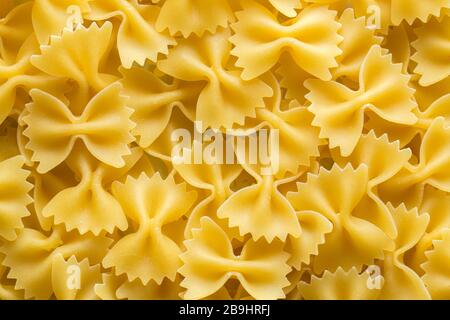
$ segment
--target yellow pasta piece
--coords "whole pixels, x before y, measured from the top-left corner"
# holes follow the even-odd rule
[[[245,244],[239,257],[235,256],[228,238],[225,232],[209,218],[205,217],[201,219],[201,228],[194,230],[194,238],[185,242],[187,250],[181,257],[184,263],[179,272],[186,278],[180,284],[187,289],[184,298],[189,299],[199,299],[207,296],[219,290],[230,277],[236,277],[251,296],[257,299],[273,299],[285,297],[282,288],[289,284],[285,276],[291,270],[286,263],[288,256],[282,249],[281,243],[275,242],[268,244],[263,241],[255,242],[250,240]]]
[[[205,83],[197,102],[196,120],[201,121],[205,131],[209,126],[215,129],[230,128],[235,123],[243,125],[246,117],[254,117],[256,108],[264,107],[263,97],[270,97],[273,93],[270,87],[260,79],[245,81],[240,78],[240,71],[226,68],[230,57],[230,51],[231,45],[228,41],[230,31],[222,31],[212,35],[206,35],[202,38],[195,38],[187,40],[181,40],[175,48],[170,51],[167,59],[158,62],[158,67],[164,72],[172,76],[185,81],[201,81]]]
[[[174,281],[177,270],[181,265],[180,260],[181,249],[173,240],[163,233],[163,226],[178,219],[189,211],[196,198],[196,191],[187,192],[184,185],[175,183],[171,176],[163,180],[158,173],[150,178],[144,174],[136,179],[129,177],[124,184],[118,183],[113,184],[113,193],[120,203],[128,217],[139,224],[139,228],[133,233],[129,234],[118,241],[106,255],[102,263],[105,268],[114,267],[117,275],[125,273],[130,281],[140,279],[145,286],[151,279],[160,284],[164,278]],[[161,192],[162,197],[148,197],[156,192]]]
[[[281,24],[277,19],[268,9],[257,3],[250,1],[244,5],[244,10],[236,13],[238,20],[232,27],[236,34],[229,39],[236,47],[230,52],[239,58],[236,64],[244,69],[242,77],[247,80],[256,78],[274,66],[284,51],[289,52],[297,65],[312,75],[324,80],[331,79],[330,68],[337,67],[336,57],[342,52],[337,45],[344,39],[338,33],[340,24],[335,21],[336,12],[323,7],[309,6],[302,10],[297,17]]]
[[[75,116],[62,101],[40,90],[32,90],[30,93],[34,102],[27,106],[28,114],[22,119],[27,125],[24,135],[28,137],[29,141],[26,147],[34,152],[31,160],[39,162],[38,172],[45,173],[57,166],[69,156],[77,140],[81,140],[90,153],[102,162],[114,167],[122,167],[125,163],[123,156],[131,153],[128,144],[135,139],[129,132],[136,125],[130,119],[132,110],[125,105],[125,97],[120,95],[121,85],[116,83],[107,87],[99,93],[88,103],[80,116]]]
[[[370,50],[365,58],[360,70],[359,79],[359,89],[355,91],[337,82],[327,82],[319,80],[308,80],[305,84],[310,92],[307,97],[311,104],[309,110],[316,115],[312,124],[321,127],[321,137],[329,139],[330,148],[339,147],[343,156],[348,156],[355,147],[363,130],[365,109],[369,109],[386,120],[391,122],[410,125],[416,122],[417,118],[412,111],[416,106],[413,96],[413,90],[408,84],[410,77],[401,72],[401,65],[393,64],[389,55],[383,55],[382,50],[379,46],[375,45]]]

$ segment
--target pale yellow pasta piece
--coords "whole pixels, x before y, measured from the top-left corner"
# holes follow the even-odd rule
[[[107,253],[102,263],[105,268],[114,267],[116,275],[125,273],[130,281],[138,279],[145,285],[152,279],[159,284],[166,278],[174,282],[178,267],[182,266],[180,260],[181,248],[163,232],[163,227],[168,224],[179,219],[188,212],[196,199],[197,195],[195,191],[186,191],[186,184],[176,184],[172,176],[167,177],[164,181],[157,172],[150,178],[144,174],[135,179],[129,176],[124,184],[115,182],[112,187],[113,194],[120,203],[128,217],[139,225],[137,230],[121,238]],[[151,197],[157,193],[161,195]]]
[[[414,124],[418,119],[412,111],[417,105],[413,99],[414,90],[408,84],[410,77],[401,72],[401,65],[391,63],[391,55],[383,55],[382,50],[379,46],[375,45],[369,51],[361,67],[359,77],[359,89],[355,91],[337,82],[327,82],[319,80],[306,80],[305,85],[310,91],[306,98],[312,103],[308,109],[315,115],[313,124],[321,128],[321,137],[329,139],[330,148],[340,147],[340,151],[343,156],[349,156],[357,144],[363,130],[365,109],[371,110],[384,119],[391,122],[403,124]]]
[[[368,181],[368,170],[367,165],[363,164],[354,170],[349,164],[342,169],[335,164],[330,171],[321,169],[318,175],[309,174],[306,182],[297,184],[298,192],[288,192],[287,197],[297,212],[314,212],[327,218],[333,225],[333,231],[325,235],[325,242],[319,246],[319,254],[314,258],[313,269],[317,274],[325,270],[335,271],[339,266],[347,270],[353,266],[361,268],[364,264],[368,265],[375,259],[383,258],[385,250],[392,250],[394,244],[384,230],[389,230],[388,226],[379,223],[379,221],[390,221],[385,216],[391,214],[381,201],[376,201],[367,195]]]
[[[124,88],[123,94],[129,96],[128,105],[135,110],[130,118],[136,123],[136,127],[131,131],[134,135],[139,137],[139,145],[143,148],[149,147],[159,136],[168,124],[174,108],[179,107],[190,119],[195,120],[195,107],[200,87],[197,83],[185,83],[187,82],[168,84],[160,79],[153,73],[143,68],[133,66],[130,70],[122,68],[120,71],[124,77],[121,81]]]
[[[125,105],[126,97],[121,95],[121,84],[115,83],[104,89],[91,99],[80,116],[74,115],[64,103],[51,95],[40,90],[34,89],[30,92],[34,102],[27,106],[29,112],[23,119],[28,128],[22,133],[29,138],[29,143],[25,146],[33,152],[32,160],[38,162],[38,172],[43,173],[47,172],[63,162],[71,153],[77,140],[81,140],[91,154],[101,161],[113,167],[121,167],[125,165],[124,156],[131,153],[128,144],[135,139],[129,131],[136,125],[130,119],[132,110]]]
[[[240,256],[234,255],[232,247],[226,233],[207,216],[201,219],[201,229],[194,229],[194,238],[185,242],[186,252],[181,255],[184,264],[179,271],[185,278],[180,284],[187,289],[184,299],[200,299],[210,295],[217,291],[231,278],[237,278],[245,289],[254,299],[275,299],[285,297],[282,288],[289,284],[286,277],[291,268],[286,264],[289,255],[282,251],[282,243],[276,241],[269,244],[262,240],[255,242],[251,240],[247,241],[242,250]]]
[[[232,27],[235,33],[230,40],[236,47],[230,52],[238,58],[236,65],[244,68],[242,76],[245,80],[254,79],[270,69],[276,64],[283,52],[287,51],[299,67],[316,77],[325,80],[331,79],[330,69],[337,66],[335,58],[342,52],[337,45],[343,40],[338,31],[340,24],[335,21],[336,12],[329,10],[323,6],[309,6],[300,12],[296,18],[280,23],[274,15],[266,8],[255,2],[250,1],[243,6],[243,10],[236,13],[238,20]]]
[[[32,56],[30,61],[34,66],[47,74],[57,77],[66,77],[75,80],[79,87],[84,90],[85,100],[89,100],[89,87],[93,88],[96,92],[100,91],[113,81],[115,77],[101,73],[100,68],[101,61],[104,57],[107,51],[111,38],[113,26],[110,22],[106,22],[100,27],[94,22],[87,28],[81,25],[73,30],[65,28],[61,35],[52,35],[49,45],[41,45],[41,54]],[[80,43],[94,43],[97,45],[84,46],[80,46]]]
[[[283,180],[276,181],[274,176],[269,175],[259,176],[255,174],[256,184],[246,187],[231,195],[220,207],[217,212],[218,217],[228,219],[229,226],[239,228],[240,235],[250,234],[255,241],[262,238],[271,243],[276,237],[284,241],[289,234],[297,238],[301,233],[301,228],[294,209],[291,205],[278,189],[278,186],[284,182]]]
[[[81,148],[76,148],[74,153],[67,161],[69,168],[74,172],[76,176],[80,177],[80,181],[61,190],[51,197],[42,209],[42,216],[45,218],[53,217],[54,224],[64,224],[68,232],[76,228],[81,235],[89,231],[98,236],[103,230],[111,234],[116,228],[123,231],[129,227],[124,213],[120,205],[107,189],[114,180],[127,175],[133,166],[138,162],[142,155],[142,150],[133,147],[130,155],[124,157],[125,161],[125,166],[119,169],[105,165],[89,155],[89,153]],[[74,203],[68,208],[66,204],[70,202]]]
[[[194,37],[187,40],[180,40],[178,45],[170,51],[167,59],[158,61],[158,68],[164,72],[176,78],[186,81],[200,81],[205,84],[198,98],[196,113],[196,120],[202,121],[203,131],[210,127],[215,129],[230,128],[236,123],[243,125],[246,117],[254,117],[256,108],[264,107],[263,97],[270,97],[273,93],[270,87],[260,79],[246,81],[241,79],[240,72],[235,68],[228,69],[231,45],[228,41],[230,31],[222,31],[211,35],[206,35],[202,38]]]

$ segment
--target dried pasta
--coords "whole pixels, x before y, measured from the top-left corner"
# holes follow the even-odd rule
[[[151,0],[10,0],[0,2],[0,299],[133,300],[217,299],[222,300],[275,299],[303,300],[450,299],[450,0]]]

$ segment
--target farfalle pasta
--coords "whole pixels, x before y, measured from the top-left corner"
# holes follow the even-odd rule
[[[79,300],[275,300],[347,300],[450,299],[450,0],[64,0],[0,1],[0,300],[36,299]]]

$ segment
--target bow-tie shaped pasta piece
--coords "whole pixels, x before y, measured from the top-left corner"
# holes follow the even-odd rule
[[[421,266],[425,270],[425,274],[422,278],[426,285],[433,299],[437,299],[446,300],[450,299],[450,266],[448,262],[450,258],[450,229],[446,229],[442,237],[442,239],[433,241],[434,248],[426,253],[427,261]]]
[[[255,242],[249,239],[245,244],[240,255],[236,256],[233,252],[233,247],[226,233],[214,222],[208,217],[202,217],[201,222],[201,228],[193,230],[193,239],[185,241],[186,251],[180,256],[184,263],[179,271],[185,278],[180,284],[187,289],[184,299],[200,299],[208,296],[218,291],[231,278],[237,278],[245,290],[255,299],[276,299],[285,297],[282,288],[290,284],[286,277],[291,268],[286,264],[289,255],[282,250],[282,243],[277,241],[269,244],[262,240]]]
[[[70,19],[75,18],[81,20],[72,22],[82,23],[83,16],[90,11],[89,4],[90,0],[35,0],[33,3],[32,16],[33,24],[37,39],[41,45],[47,45],[51,36],[61,34],[64,28],[73,26],[69,26]]]
[[[185,232],[185,237],[190,239],[192,229],[200,227],[200,219],[204,216],[208,216],[218,223],[221,227],[227,227],[227,222],[217,217],[217,211],[222,204],[233,192],[231,188],[232,182],[239,176],[242,171],[242,167],[235,164],[223,164],[216,158],[214,163],[210,164],[204,163],[196,165],[191,157],[191,164],[173,162],[174,168],[181,177],[192,186],[206,191],[210,194],[194,208],[188,219]],[[195,141],[191,149],[184,149],[184,152],[190,152],[192,157],[193,151],[196,147],[197,141]],[[235,230],[231,230],[234,236],[239,237],[239,233]]]
[[[278,61],[284,52],[288,52],[299,67],[314,76],[324,80],[331,80],[330,68],[337,67],[336,58],[342,52],[337,45],[344,39],[337,33],[341,25],[335,21],[336,12],[329,10],[324,6],[309,6],[305,8],[294,18],[282,23],[266,8],[257,2],[249,1],[243,5],[243,10],[236,13],[238,21],[231,26],[235,33],[229,40],[236,46],[231,53],[238,57],[236,65],[243,68],[242,78],[246,80],[254,79],[272,68]]]
[[[129,97],[128,105],[135,110],[130,119],[135,122],[137,126],[131,131],[135,136],[139,136],[138,143],[143,148],[148,148],[160,135],[167,126],[171,116],[175,107],[179,107],[183,113],[193,120],[195,119],[195,106],[198,95],[199,87],[197,84],[183,83],[178,83],[168,84],[159,78],[153,73],[143,68],[134,66],[130,69],[119,69],[123,76],[121,82],[124,88],[123,93]]]
[[[95,92],[99,92],[109,84],[115,80],[114,76],[105,74],[100,72],[101,61],[108,52],[113,27],[110,22],[106,22],[100,27],[94,22],[87,28],[81,25],[74,30],[64,29],[61,35],[55,35],[51,37],[50,44],[41,46],[41,55],[36,55],[31,57],[31,63],[40,70],[52,76],[73,79],[83,91],[84,95],[89,96],[90,88],[94,88]],[[88,44],[95,43],[95,45],[83,46],[79,44]]]
[[[64,224],[66,229],[69,231],[76,229],[82,234],[89,232],[97,235],[104,231],[111,233],[117,228],[123,232],[128,226],[126,218],[121,206],[108,190],[108,186],[114,181],[127,174],[140,159],[142,156],[142,151],[137,148],[133,148],[131,154],[124,157],[125,161],[125,166],[119,169],[111,167],[99,162],[86,151],[81,148],[76,148],[75,151],[67,161],[69,168],[80,178],[75,186],[70,186],[60,191],[51,198],[42,210],[42,214],[44,218],[54,217],[54,224]],[[72,203],[71,207],[67,207],[67,203]]]
[[[319,246],[319,254],[315,257],[313,266],[314,272],[320,273],[326,270],[334,271],[340,266],[346,270],[354,266],[359,267],[370,264],[373,260],[383,258],[383,251],[393,249],[394,244],[384,230],[385,225],[378,225],[380,218],[390,214],[383,202],[373,200],[367,193],[369,179],[367,166],[363,164],[354,170],[350,164],[342,169],[335,164],[330,171],[321,169],[317,175],[309,174],[306,182],[297,184],[298,191],[288,193],[287,197],[297,212],[302,213],[315,213],[325,217],[333,223],[333,230],[325,236],[325,243]]]
[[[342,26],[339,33],[343,36],[343,41],[338,45],[343,52],[336,59],[338,64],[337,68],[333,69],[333,78],[336,79],[343,77],[347,78],[357,83],[360,68],[368,52],[373,45],[380,45],[383,39],[375,35],[375,30],[367,27],[367,22],[365,17],[355,18],[353,9],[348,8],[343,12],[338,21]]]
[[[9,241],[13,241],[17,237],[16,230],[24,227],[21,219],[31,214],[26,207],[33,201],[28,192],[34,187],[27,180],[29,173],[27,170],[23,169],[24,161],[23,156],[16,156],[0,162],[0,240],[3,238]]]
[[[216,129],[231,128],[234,123],[243,125],[246,117],[254,117],[256,108],[264,107],[263,98],[272,96],[273,92],[267,84],[259,79],[247,81],[241,79],[239,71],[233,68],[229,70],[229,52],[231,45],[228,41],[231,32],[225,30],[218,32],[213,35],[206,35],[202,38],[194,37],[187,40],[181,40],[177,46],[169,52],[167,59],[158,62],[158,68],[167,74],[185,81],[201,81],[204,85],[198,98],[196,113],[196,120],[201,121],[204,131],[209,127]]]
[[[320,278],[313,275],[311,279],[310,283],[300,282],[298,286],[302,297],[307,300],[376,300],[379,296],[380,292],[380,288],[369,288],[368,283],[372,282],[371,275],[367,272],[358,273],[358,268],[353,267],[346,271],[341,268],[339,268],[333,273],[327,270],[324,273]]]
[[[280,185],[287,183],[293,180],[302,173],[282,179],[278,179],[275,174],[264,174],[264,170],[273,170],[269,167],[265,167],[260,163],[254,165],[249,163],[249,148],[238,148],[236,151],[237,158],[247,172],[256,180],[256,184],[245,187],[232,194],[220,207],[217,212],[218,218],[227,219],[229,227],[237,227],[241,236],[249,233],[255,241],[263,237],[270,243],[276,238],[284,241],[289,234],[297,238],[301,233],[301,228],[294,209],[282,193],[278,189]]]
[[[404,168],[389,180],[379,186],[379,190],[381,198],[386,199],[395,204],[403,202],[409,207],[419,205],[423,197],[424,186],[428,184],[445,192],[450,192],[450,175],[447,169],[450,163],[450,127],[443,117],[438,117],[432,123],[423,137],[420,149],[420,162],[416,165],[406,164]]]
[[[377,186],[391,178],[401,170],[407,164],[412,154],[410,149],[401,149],[398,141],[390,143],[386,134],[378,138],[372,130],[367,134],[362,135],[358,143],[352,153],[347,157],[342,157],[337,150],[332,150],[331,154],[335,162],[342,167],[349,163],[355,168],[363,164],[367,165],[368,171],[368,194],[374,201],[379,202],[381,201],[377,195]],[[396,229],[395,224],[390,214],[386,212],[387,214],[378,217],[378,224],[383,226],[383,230],[392,238],[396,238]]]
[[[120,203],[127,216],[138,224],[138,229],[120,239],[109,251],[103,261],[103,267],[108,268],[114,267],[116,275],[126,274],[130,282],[138,278],[145,286],[151,279],[160,284],[166,277],[173,281],[181,264],[180,258],[181,248],[164,232],[163,227],[179,219],[187,213],[198,197],[195,191],[186,191],[186,184],[176,184],[172,176],[168,176],[164,181],[157,172],[150,178],[144,174],[135,179],[129,176],[124,184],[115,182],[112,187],[113,194]]]
[[[426,24],[419,28],[415,29],[415,33],[418,37],[416,41],[412,43],[412,46],[417,52],[410,58],[418,63],[414,71],[421,76],[419,83],[423,86],[428,86],[436,83],[450,76],[450,50],[448,45],[450,42],[450,17],[444,16],[440,22],[436,19],[432,19]]]
[[[126,0],[95,0],[90,3],[91,10],[87,16],[88,19],[101,21],[112,18],[116,18],[120,20],[120,25],[117,34],[117,47],[122,65],[126,68],[130,68],[134,62],[144,66],[146,59],[156,62],[159,53],[167,54],[169,46],[176,44],[175,40],[166,35],[156,31],[154,25],[160,10],[158,6],[141,5],[135,0],[131,3]]]
[[[395,299],[393,300],[404,299],[410,300],[413,299],[430,299],[429,294],[424,284],[420,278],[404,261],[404,256],[407,251],[414,247],[423,235],[427,227],[429,220],[429,214],[423,214],[419,215],[417,209],[409,210],[403,205],[395,208],[388,202],[388,207],[395,221],[398,232],[395,242],[395,249],[385,253],[384,259],[382,263],[383,267],[383,276],[385,281],[379,298],[385,300]]]
[[[28,127],[23,133],[29,140],[26,147],[33,152],[32,160],[39,162],[37,169],[39,173],[47,172],[63,162],[70,154],[76,142],[80,140],[94,157],[111,166],[119,168],[125,165],[124,156],[131,153],[128,146],[134,139],[130,132],[136,125],[130,120],[130,116],[133,111],[125,105],[125,97],[121,96],[121,84],[115,83],[104,89],[91,99],[80,116],[75,116],[63,102],[49,94],[37,89],[31,90],[30,94],[33,100],[27,107],[28,114],[22,118]]]
[[[218,27],[226,28],[229,22],[234,21],[234,17],[233,12],[227,0],[166,0],[162,6],[156,22],[156,27],[157,31],[162,32],[167,28],[172,36],[179,32],[186,38],[192,33],[202,36],[206,30],[211,33],[215,33]]]
[[[421,266],[426,260],[426,251],[432,248],[434,240],[441,240],[447,229],[450,229],[450,194],[436,189],[430,186],[425,187],[423,200],[418,211],[428,213],[430,220],[426,232],[414,248],[412,253],[409,257],[409,263],[414,270],[419,274],[423,273]]]
[[[52,272],[53,262],[61,254],[65,260],[74,255],[80,260],[87,258],[91,264],[98,264],[112,242],[112,240],[103,236],[99,237],[87,236],[89,235],[81,236],[73,234],[65,234],[58,229],[53,231],[49,237],[36,230],[25,228],[19,234],[17,239],[12,242],[6,242],[0,248],[0,252],[6,256],[1,264],[10,268],[7,278],[16,279],[15,289],[19,290],[24,289],[26,299],[34,298],[39,299],[49,299],[53,293],[52,280]]]
[[[321,128],[321,137],[329,139],[330,148],[340,147],[341,155],[348,156],[354,150],[363,130],[365,110],[369,109],[384,119],[391,122],[410,125],[416,123],[417,118],[412,111],[417,106],[413,98],[414,90],[408,85],[410,77],[402,73],[400,64],[392,64],[390,55],[383,55],[381,47],[376,45],[372,47],[365,58],[360,70],[359,81],[359,89],[355,91],[337,82],[332,81],[328,82],[313,79],[305,81],[305,85],[310,91],[306,98],[312,103],[309,109],[315,116],[313,124]]]
[[[96,300],[98,298],[94,290],[94,286],[101,281],[101,276],[100,265],[90,266],[88,258],[78,262],[76,257],[72,256],[66,260],[61,254],[57,254],[52,262],[52,266],[51,283],[56,299],[61,300]]]

